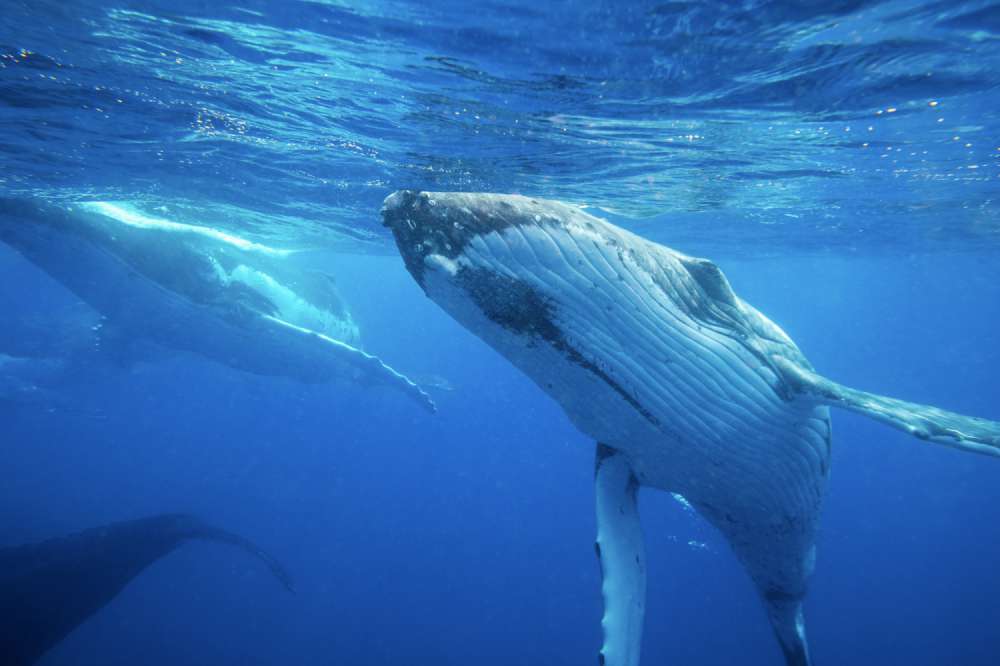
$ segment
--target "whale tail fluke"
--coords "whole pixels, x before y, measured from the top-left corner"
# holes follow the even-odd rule
[[[208,524],[193,516],[184,515],[179,517],[187,522],[185,536],[189,538],[197,538],[226,543],[241,548],[261,560],[286,589],[293,593],[296,591],[292,578],[280,562],[253,542],[239,535]]]
[[[1000,457],[1000,422],[957,414],[936,407],[918,404],[866,392],[846,387],[819,375],[787,359],[775,356],[773,360],[782,373],[784,380],[799,394],[811,397],[823,403],[857,412],[883,422],[923,440],[937,443],[968,451]]]

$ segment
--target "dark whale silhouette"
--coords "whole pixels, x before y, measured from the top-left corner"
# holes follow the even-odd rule
[[[235,545],[260,558],[287,589],[295,591],[290,577],[279,563],[253,543],[240,536],[206,524],[194,516],[183,514],[164,514],[135,520],[118,522],[41,542],[0,549],[0,666],[26,666],[32,664],[79,625],[111,601],[125,586],[148,566],[190,539],[205,539]]]

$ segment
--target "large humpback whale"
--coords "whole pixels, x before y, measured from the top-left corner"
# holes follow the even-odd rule
[[[133,349],[148,340],[166,348],[196,353],[234,368],[257,374],[288,377],[305,382],[318,383],[339,379],[396,388],[432,412],[435,404],[416,383],[357,346],[358,329],[326,276],[290,270],[287,253],[210,228],[150,217],[123,205],[101,202],[65,206],[25,200],[0,200],[0,239],[57,280],[103,316],[101,339],[104,352],[128,361]]]
[[[810,664],[801,605],[814,564],[817,523],[829,473],[831,428],[828,404],[865,414],[925,440],[986,454],[1000,455],[1000,424],[844,387],[817,374],[782,329],[737,296],[715,263],[682,254],[625,231],[569,205],[519,196],[399,191],[387,197],[382,213],[410,273],[432,300],[521,369],[561,405],[576,427],[596,441],[597,550],[602,570],[605,608],[600,662],[609,666],[638,665],[645,601],[645,556],[636,503],[637,487],[647,486],[681,494],[727,538],[758,590],[789,666]]]
[[[147,567],[188,540],[203,539],[232,544],[260,558],[285,587],[294,592],[291,579],[279,563],[251,542],[240,536],[206,524],[194,517],[182,514],[164,514],[146,518],[110,524],[71,535],[42,542],[0,549],[0,663],[4,666],[29,666],[79,625],[106,605],[133,579]]]

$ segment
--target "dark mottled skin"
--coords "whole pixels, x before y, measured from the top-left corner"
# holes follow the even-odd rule
[[[503,197],[484,199],[481,195],[460,193],[430,193],[401,190],[390,196],[382,210],[384,226],[391,228],[408,270],[421,286],[424,269],[421,258],[433,253],[452,259],[458,257],[473,238],[495,231],[500,231],[526,222],[511,203]],[[556,213],[563,213],[570,208],[563,204],[531,199],[547,223],[559,224],[560,216]],[[460,221],[449,219],[449,209],[457,209],[465,213]],[[426,220],[427,216],[436,219],[436,224],[415,224],[412,219]],[[547,214],[550,207],[552,214]]]
[[[483,269],[473,269],[464,267],[458,271],[457,278],[486,317],[507,330],[531,338],[539,338],[547,342],[570,361],[596,375],[653,425],[660,425],[655,416],[606,372],[585,357],[567,341],[562,331],[553,320],[552,306],[528,284],[514,278]]]

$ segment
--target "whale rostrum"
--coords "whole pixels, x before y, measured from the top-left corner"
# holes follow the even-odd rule
[[[646,486],[680,494],[724,536],[756,585],[788,666],[810,665],[802,603],[814,565],[817,524],[829,474],[831,432],[828,406],[845,408],[876,419],[925,440],[979,453],[1000,456],[1000,424],[844,387],[816,373],[792,340],[775,324],[736,295],[722,271],[712,261],[690,257],[637,236],[568,204],[514,195],[399,191],[386,198],[382,213],[409,272],[434,302],[516,365],[562,406],[572,423],[596,442],[597,549],[602,570],[605,607],[600,663],[610,666],[638,665],[645,603],[645,557],[636,501],[637,488]]]

